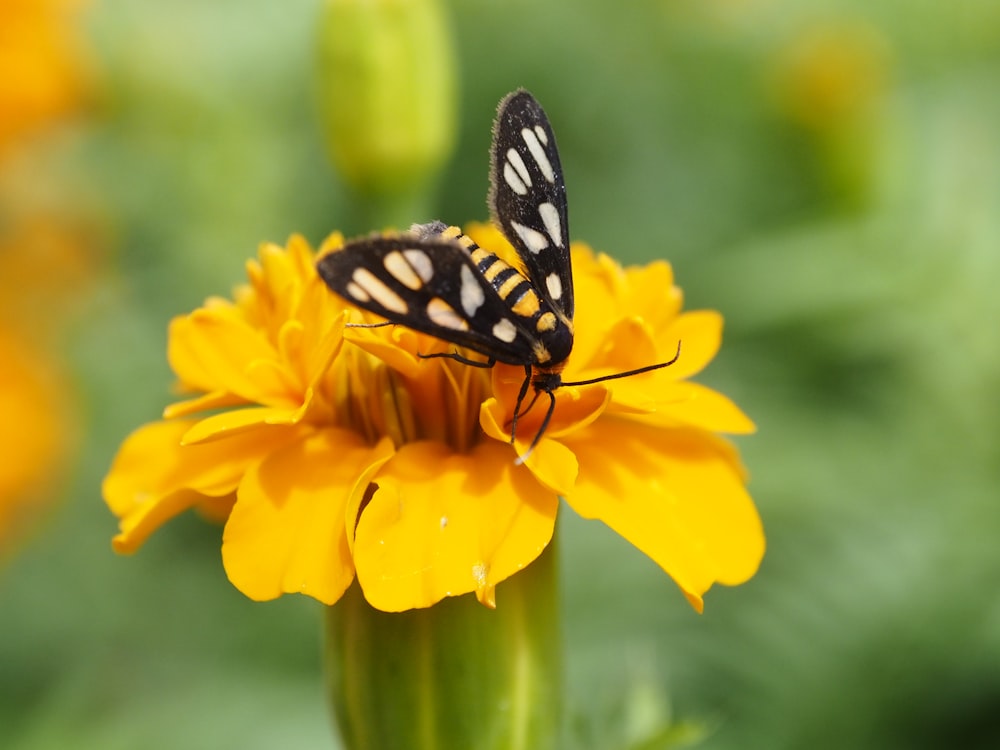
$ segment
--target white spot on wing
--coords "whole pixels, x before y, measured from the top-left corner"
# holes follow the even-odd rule
[[[484,293],[476,278],[469,267],[463,265],[460,273],[461,281],[460,295],[462,308],[469,318],[473,317],[478,309],[484,303],[485,299]]]
[[[504,318],[494,325],[492,331],[494,336],[504,342],[510,343],[516,338],[517,330],[513,323],[508,319]]]
[[[547,134],[544,129],[541,125],[535,125],[534,130],[540,142],[544,145],[548,145],[548,138]]]
[[[562,247],[561,224],[559,213],[555,206],[549,202],[544,202],[537,207],[547,232],[557,247]]]
[[[511,225],[530,252],[537,254],[547,247],[549,243],[544,234],[512,220]]]
[[[455,310],[446,302],[443,299],[435,297],[430,300],[427,305],[426,310],[429,319],[434,323],[443,327],[463,331],[468,330],[469,326],[465,319],[461,318]]]
[[[367,292],[357,284],[352,281],[347,284],[346,289],[347,292],[351,297],[360,302],[367,302],[371,299]]]
[[[423,283],[401,251],[391,251],[383,259],[383,265],[388,273],[389,273],[398,281],[405,286],[413,290],[421,289]]]
[[[433,265],[429,256],[421,250],[417,249],[406,249],[402,253],[424,283],[429,282],[433,275]]]
[[[361,267],[355,269],[352,275],[353,282],[379,304],[388,310],[400,314],[406,314],[408,308],[406,302],[368,269]]]
[[[563,291],[560,277],[555,273],[551,273],[546,278],[546,287],[552,300],[559,300]]]
[[[521,180],[512,167],[509,162],[505,162],[503,173],[505,181],[514,192],[520,195],[526,195],[528,191],[527,187]]]
[[[554,171],[550,163],[543,147],[534,131],[528,128],[524,128],[521,132],[523,138],[533,158],[547,181],[554,184],[555,178]]]
[[[526,187],[530,187],[532,184],[529,171],[518,151],[513,148],[509,148],[506,154],[507,159],[511,166],[516,170],[517,174]]]

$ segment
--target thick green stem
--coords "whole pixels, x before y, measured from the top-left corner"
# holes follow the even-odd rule
[[[330,703],[346,750],[548,750],[558,746],[561,723],[562,670],[561,641],[555,549],[552,544],[537,561],[497,587],[497,610],[486,609],[471,595],[445,600],[429,608],[399,613],[383,613],[370,607],[355,584],[339,603],[327,611],[325,656]]]

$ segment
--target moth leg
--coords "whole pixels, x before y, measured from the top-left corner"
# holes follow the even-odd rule
[[[521,413],[521,407],[527,394],[527,391],[531,381],[531,369],[530,365],[525,365],[525,377],[520,388],[515,404],[514,412],[511,425],[511,433],[510,444],[513,445],[515,441],[518,417]],[[537,398],[537,391],[525,413],[529,410]]]
[[[545,391],[551,401],[539,429],[536,433],[527,451],[515,460],[515,465],[520,465],[524,464],[533,452],[547,429],[554,412],[556,404],[555,394],[550,390]]]

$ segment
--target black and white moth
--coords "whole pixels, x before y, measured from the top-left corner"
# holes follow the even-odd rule
[[[438,221],[414,225],[409,232],[375,235],[351,241],[318,261],[318,272],[331,290],[354,305],[399,324],[486,356],[486,362],[469,359],[456,352],[428,355],[450,358],[472,366],[491,367],[498,362],[524,367],[525,376],[516,401],[511,428],[511,444],[515,438],[518,419],[530,410],[541,393],[549,397],[548,409],[527,451],[516,460],[520,464],[528,458],[545,432],[556,406],[555,391],[563,385],[581,386],[634,375],[671,365],[678,359],[680,348],[670,361],[583,381],[563,382],[561,374],[573,348],[574,295],[565,184],[554,134],[543,108],[527,90],[517,90],[500,101],[492,138],[489,201],[491,216],[516,251],[523,270],[511,266],[494,253],[478,246],[458,229]],[[522,412],[530,387],[535,395]]]

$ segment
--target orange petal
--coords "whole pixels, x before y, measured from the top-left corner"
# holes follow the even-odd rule
[[[482,602],[489,604],[494,586],[533,561],[550,541],[558,505],[558,497],[538,484],[526,468],[515,466],[509,448],[492,442],[480,443],[469,454],[455,454],[441,443],[420,442],[404,445],[374,480],[379,488],[361,514],[355,539],[354,556],[358,578],[368,602],[382,611],[397,611],[430,606],[444,597],[476,592]]]
[[[352,490],[360,476],[391,454],[392,446],[387,440],[370,447],[356,433],[338,429],[326,429],[298,440],[276,451],[248,472],[238,491],[238,498],[224,530],[222,551],[223,561],[229,580],[242,592],[253,600],[269,600],[286,593],[303,593],[327,604],[335,603],[353,580],[354,568],[349,547],[345,512]]]
[[[288,428],[271,428],[233,437],[228,440],[193,446],[182,446],[181,439],[194,423],[189,420],[152,422],[134,432],[123,442],[102,485],[103,496],[113,513],[121,519],[121,534],[115,539],[116,548],[125,551],[137,549],[150,531],[165,520],[206,496],[223,496],[234,491],[247,468],[290,437],[293,432]]]
[[[613,390],[613,401],[608,410],[609,414],[643,414],[642,423],[666,427],[695,427],[713,432],[732,434],[748,434],[755,431],[755,425],[732,401],[722,394],[699,384],[685,381],[673,383],[662,370],[641,377],[627,378],[609,385]]]
[[[580,471],[574,491],[565,498],[582,517],[600,519],[657,562],[677,583],[700,612],[701,597],[715,582],[732,585],[746,581],[756,572],[766,544],[759,516],[728,453],[704,434],[693,431],[656,429],[613,418],[605,418],[589,430],[588,439],[578,436],[566,442],[579,458]]]

